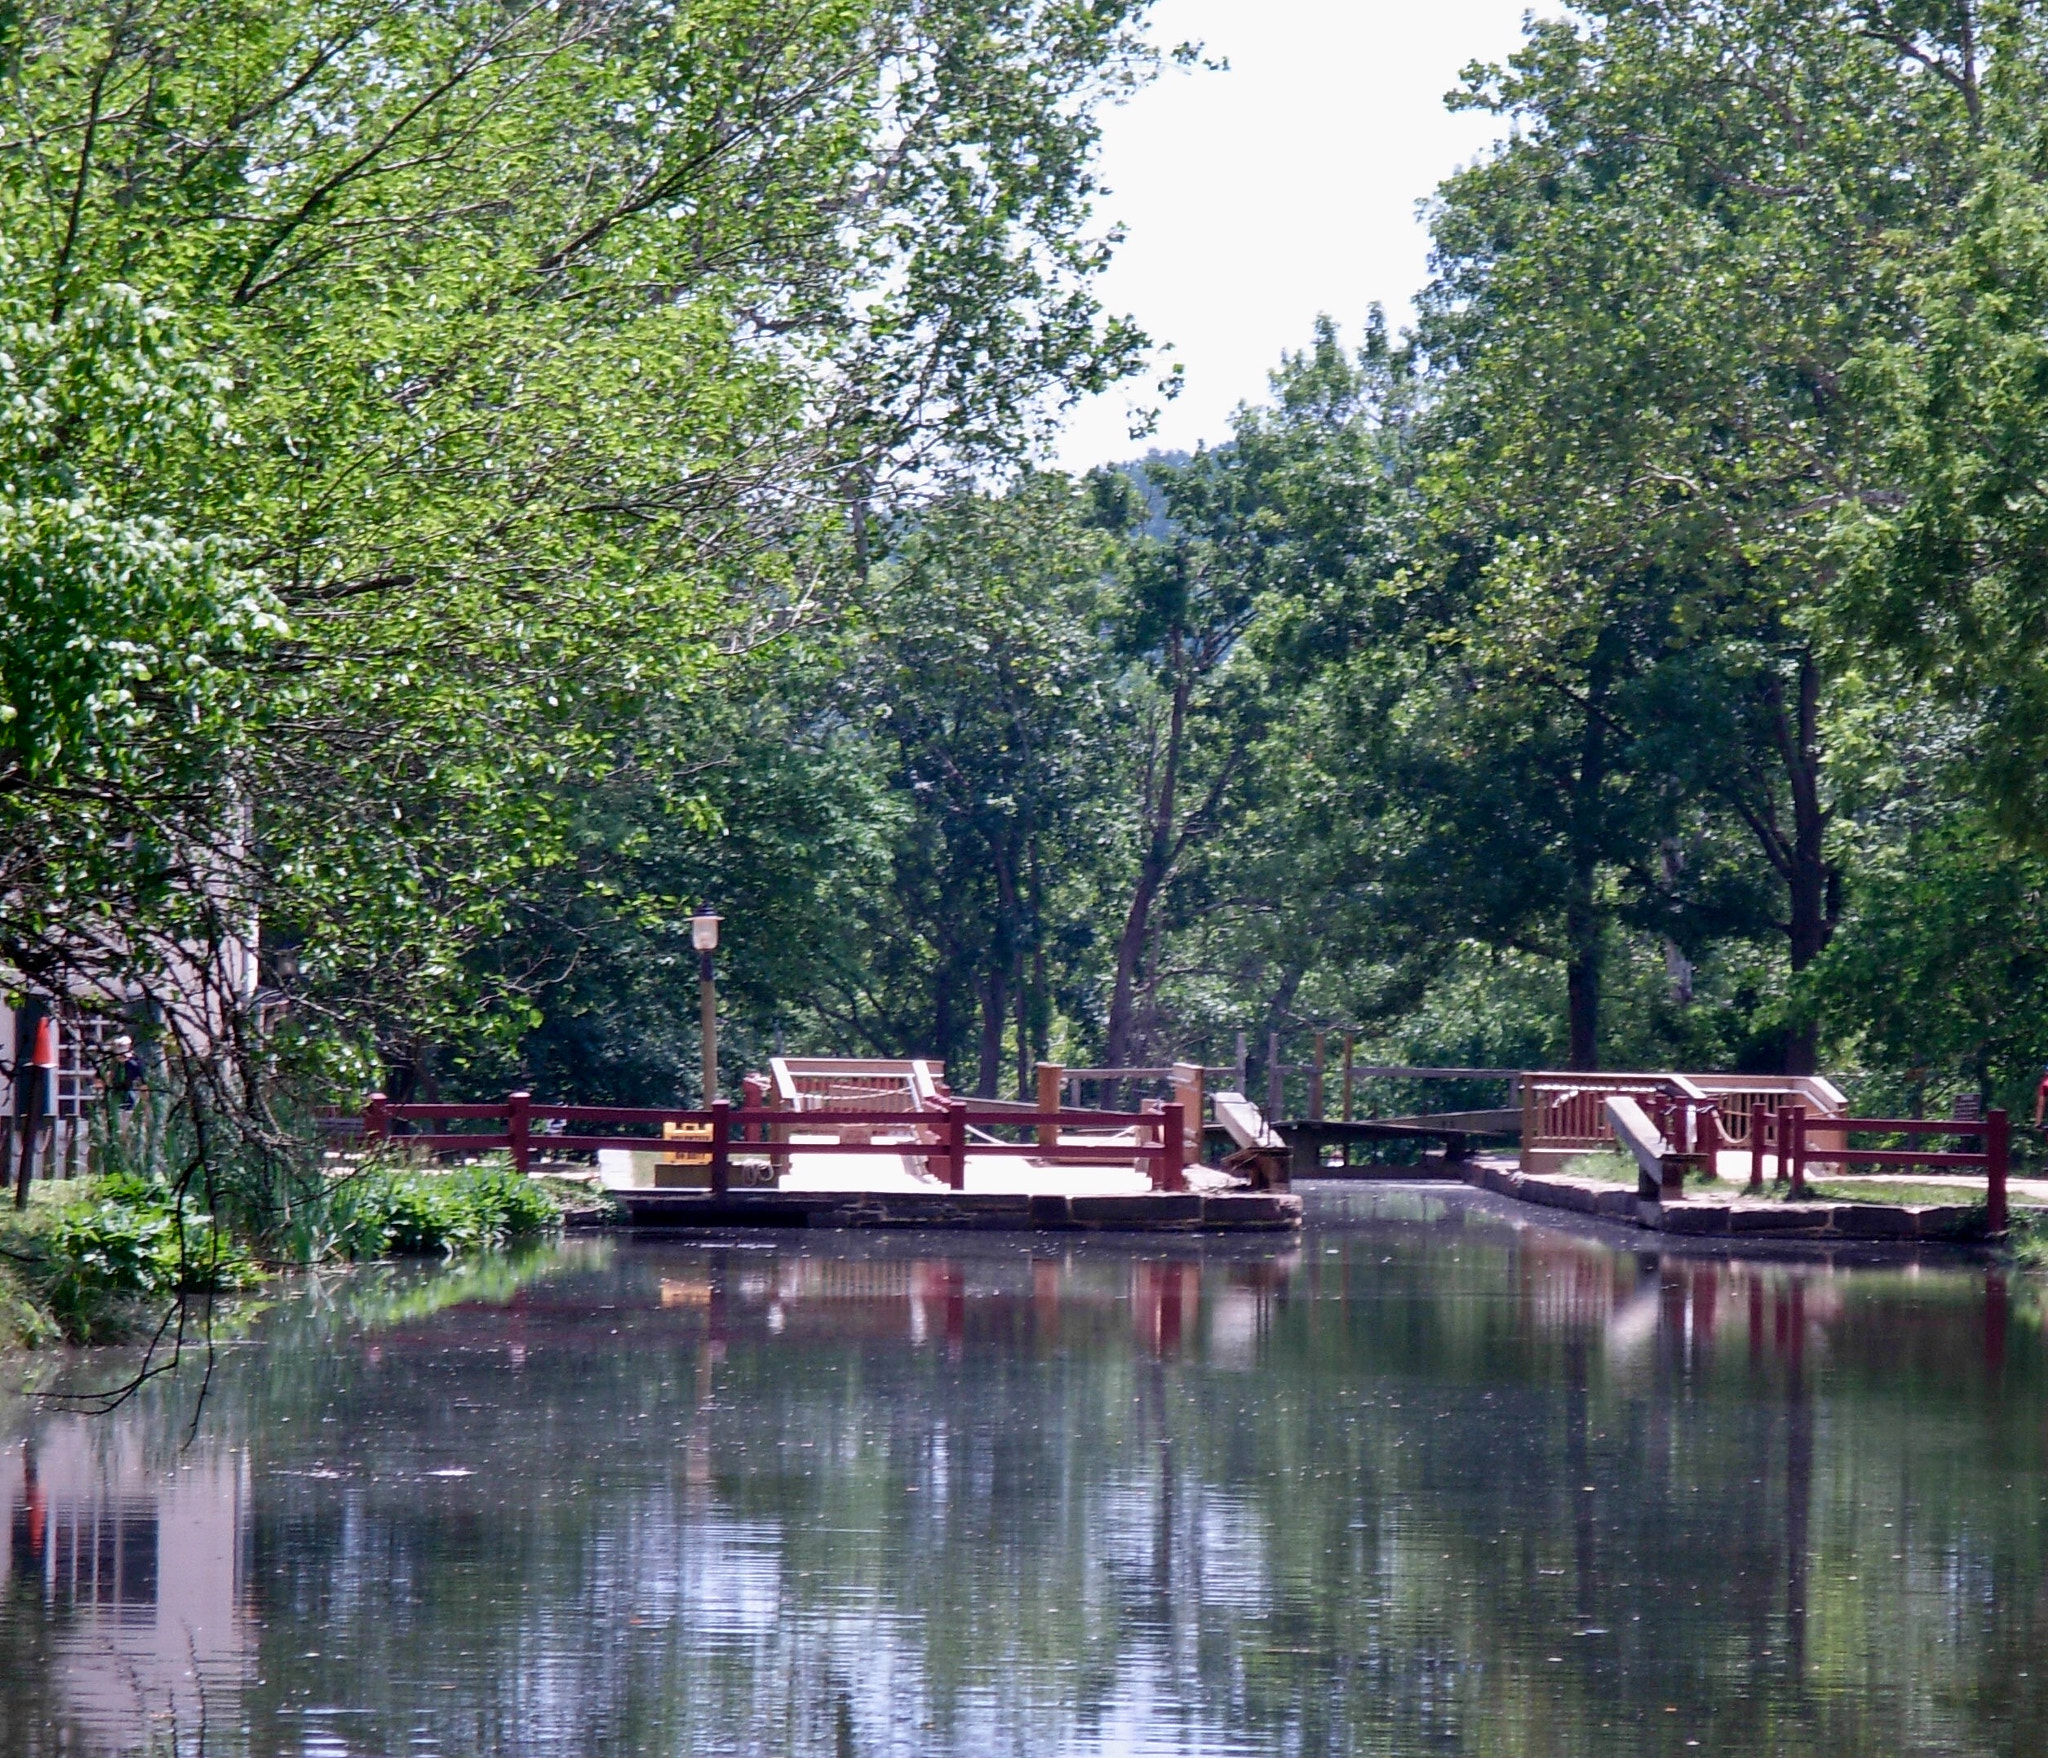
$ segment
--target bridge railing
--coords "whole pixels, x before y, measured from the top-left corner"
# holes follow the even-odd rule
[[[1686,1153],[1709,1156],[1723,1148],[1740,1148],[1751,1142],[1753,1118],[1769,1116],[1790,1105],[1804,1106],[1809,1118],[1830,1120],[1847,1107],[1842,1093],[1822,1078],[1810,1076],[1691,1074],[1666,1071],[1624,1072],[1537,1071],[1524,1074],[1521,1083],[1523,1169],[1528,1171],[1555,1165],[1576,1154],[1615,1148],[1616,1140],[1605,1109],[1609,1097],[1633,1100],[1649,1113],[1664,1112],[1681,1121]],[[1840,1140],[1831,1138],[1821,1144],[1838,1148]]]
[[[2007,1112],[1995,1108],[1980,1119],[1903,1119],[1826,1117],[1824,1130],[1816,1131],[1803,1106],[1793,1105],[1761,1115],[1761,1127],[1751,1133],[1750,1191],[1761,1191],[1765,1158],[1775,1161],[1778,1181],[1788,1182],[1794,1199],[1806,1195],[1808,1168],[1813,1165],[1865,1165],[1982,1171],[1986,1179],[1987,1227],[1993,1233],[2004,1233],[2008,1224],[2008,1186],[2010,1155],[2010,1124]],[[1911,1138],[1974,1137],[1983,1144],[1979,1152],[1930,1150],[1913,1147],[1858,1148],[1849,1145],[1848,1137],[1872,1134]]]
[[[395,1103],[377,1093],[364,1104],[362,1138],[371,1144],[394,1140],[440,1153],[508,1151],[518,1171],[529,1170],[536,1147],[559,1153],[649,1149],[705,1157],[713,1194],[726,1194],[734,1149],[759,1145],[778,1163],[790,1155],[871,1155],[893,1151],[922,1161],[927,1171],[954,1190],[964,1189],[967,1157],[1017,1157],[1065,1165],[1126,1166],[1145,1171],[1154,1190],[1185,1190],[1187,1123],[1181,1105],[1167,1104],[1137,1112],[1018,1108],[945,1098],[928,1108],[886,1112],[864,1105],[793,1112],[720,1100],[703,1109],[537,1104],[523,1090],[500,1101]],[[1005,1140],[998,1131],[1023,1132],[1029,1139]]]

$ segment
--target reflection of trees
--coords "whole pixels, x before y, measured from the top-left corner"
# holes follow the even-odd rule
[[[272,1346],[224,1362],[205,1423],[251,1445],[257,1471],[253,1576],[267,1633],[254,1724],[316,1690],[365,1710],[358,1743],[402,1746],[436,1683],[490,1750],[978,1750],[1132,1744],[1137,1725],[1284,1751],[1679,1751],[1706,1726],[1721,1751],[1992,1750],[2030,1714],[2043,1562],[2028,1484],[2041,1470],[2039,1326],[2016,1294],[1997,1323],[1980,1275],[1838,1277],[1822,1268],[1624,1253],[1552,1232],[1458,1223],[1361,1227],[1308,1239],[1299,1264],[1226,1251],[848,1241],[764,1251],[687,1244],[586,1256],[566,1271],[374,1329],[331,1302],[277,1315]]]
[[[23,1758],[37,1758],[68,1748],[70,1732],[55,1683],[54,1637],[56,1620],[47,1615],[43,1591],[43,1553],[47,1507],[30,1477],[16,1492],[14,1507],[8,1510],[8,1568],[0,1594],[0,1730],[6,1730],[8,1751]]]

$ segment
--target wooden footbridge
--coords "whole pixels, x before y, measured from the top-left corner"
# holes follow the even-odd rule
[[[1150,1100],[1134,1111],[1069,1107],[1051,1082],[1039,1104],[958,1097],[946,1087],[938,1064],[921,1060],[775,1058],[767,1074],[746,1077],[738,1107],[720,1099],[701,1109],[540,1104],[523,1091],[493,1102],[396,1104],[374,1094],[363,1109],[362,1136],[446,1158],[505,1151],[520,1170],[594,1159],[601,1184],[637,1224],[674,1226],[791,1225],[944,1226],[1217,1230],[1293,1228],[1301,1208],[1281,1177],[1247,1176],[1200,1164],[1201,1122],[1181,1101]]]
[[[1652,1152],[1660,1164],[1705,1160],[1722,1177],[1754,1172],[1767,1155],[1799,1185],[1805,1164],[1904,1163],[1986,1177],[2002,1211],[2004,1134],[1974,1153],[1852,1145],[1851,1135],[1952,1137],[1960,1120],[1852,1120],[1842,1093],[1821,1077],[1585,1072],[1354,1064],[1347,1047],[1338,1116],[1325,1113],[1320,1045],[1300,1114],[1284,1114],[1285,1070],[1274,1059],[1265,1108],[1245,1097],[1242,1067],[1040,1068],[1034,1101],[967,1099],[951,1092],[936,1061],[776,1057],[765,1074],[746,1077],[738,1106],[719,1101],[701,1109],[542,1105],[520,1091],[492,1103],[398,1105],[373,1095],[362,1113],[361,1135],[449,1158],[503,1150],[522,1170],[546,1163],[596,1177],[636,1222],[661,1225],[937,1225],[1202,1229],[1295,1227],[1301,1211],[1289,1185],[1302,1178],[1464,1176],[1479,1145],[1518,1143],[1522,1174],[1556,1174],[1590,1151]],[[1360,1090],[1368,1083],[1501,1085],[1505,1106],[1358,1116]],[[1438,1148],[1419,1165],[1352,1166],[1356,1144],[1393,1142]]]
[[[1244,1061],[1226,1069],[1185,1063],[1159,1067],[1079,1068],[1040,1065],[1041,1103],[1048,1093],[1078,1095],[1092,1086],[1157,1084],[1168,1087],[1190,1117],[1203,1116],[1205,1082],[1234,1076],[1234,1084],[1209,1094],[1203,1139],[1222,1165],[1268,1179],[1343,1176],[1350,1172],[1350,1148],[1358,1143],[1397,1141],[1438,1147],[1447,1162],[1463,1161],[1476,1142],[1513,1140],[1523,1117],[1518,1107],[1370,1116],[1355,1115],[1365,1082],[1502,1082],[1512,1099],[1521,1075],[1514,1069],[1360,1065],[1347,1052],[1341,1075],[1340,1115],[1325,1114],[1322,1042],[1318,1037],[1316,1061],[1300,1066],[1281,1063],[1276,1038],[1269,1054],[1267,1103],[1262,1107],[1246,1097]],[[1284,1107],[1289,1086],[1306,1086],[1307,1107],[1290,1114]],[[1289,1075],[1307,1076],[1290,1084]]]

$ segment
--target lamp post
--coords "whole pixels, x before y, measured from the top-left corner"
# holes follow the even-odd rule
[[[703,1078],[703,1103],[708,1108],[719,1096],[717,1053],[717,1009],[714,964],[714,954],[718,945],[721,917],[706,905],[691,918],[692,943],[699,956],[699,975]]]

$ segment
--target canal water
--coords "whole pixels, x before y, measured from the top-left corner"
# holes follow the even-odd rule
[[[0,1498],[11,1524],[0,1594],[0,1753],[613,1754],[2038,1753],[2048,1748],[2048,1367],[2040,1286],[1965,1263],[1906,1266],[1661,1255],[1642,1236],[1567,1230],[1458,1189],[1319,1188],[1300,1240],[1118,1241],[996,1235],[571,1242],[529,1258],[313,1281],[222,1319],[215,1354],[100,1417],[0,1399]],[[67,1367],[64,1390],[107,1383],[115,1365]]]

